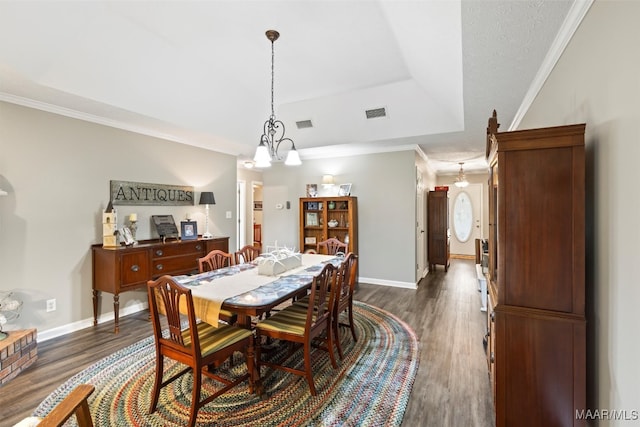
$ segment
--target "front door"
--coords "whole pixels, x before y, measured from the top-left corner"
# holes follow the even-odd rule
[[[464,188],[459,188],[451,185],[449,193],[450,212],[451,242],[451,246],[450,250],[451,254],[475,256],[475,239],[480,239],[482,235],[482,184],[479,183],[475,184],[470,184]]]

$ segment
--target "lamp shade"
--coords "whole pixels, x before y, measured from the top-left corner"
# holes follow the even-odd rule
[[[215,204],[215,198],[213,192],[201,192],[199,203],[201,205],[211,205]]]
[[[256,152],[254,158],[255,166],[259,168],[271,167],[271,157],[269,151],[264,142],[261,142],[259,146],[257,147]]]
[[[335,181],[333,175],[323,175],[322,180],[322,184],[325,186],[330,186],[335,185]]]
[[[299,155],[296,149],[292,148],[288,153],[285,161],[285,165],[290,166],[294,166],[301,165],[302,163],[300,159]]]

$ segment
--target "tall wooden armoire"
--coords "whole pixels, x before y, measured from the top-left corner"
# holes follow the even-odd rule
[[[489,190],[489,306],[488,314],[489,336],[489,367],[494,389],[497,426],[569,426],[584,425],[585,421],[576,418],[576,411],[586,410],[585,230],[585,181],[584,124],[499,133],[495,110],[487,128],[487,157],[490,167]]]
[[[445,273],[449,268],[450,242],[449,217],[449,200],[447,191],[429,191],[427,201],[427,232],[428,246],[427,244],[429,269],[434,271],[436,264],[444,265]]]

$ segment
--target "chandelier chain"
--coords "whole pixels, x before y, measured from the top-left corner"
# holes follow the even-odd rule
[[[274,40],[271,40],[271,118],[273,119],[275,118],[274,103],[274,57],[275,59],[274,51]]]

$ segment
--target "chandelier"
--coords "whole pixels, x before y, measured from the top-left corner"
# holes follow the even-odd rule
[[[460,162],[460,169],[454,183],[457,187],[462,188],[466,187],[469,183],[467,180],[463,170],[463,166],[464,162]]]
[[[281,143],[286,142],[291,144],[291,148],[288,153],[284,163],[287,165],[300,165],[301,161],[293,140],[285,137],[285,127],[283,122],[276,119],[274,109],[274,43],[279,37],[279,33],[274,30],[268,30],[265,35],[271,42],[271,114],[263,126],[263,132],[254,157],[255,166],[260,168],[271,167],[271,161],[282,160],[278,152]]]

